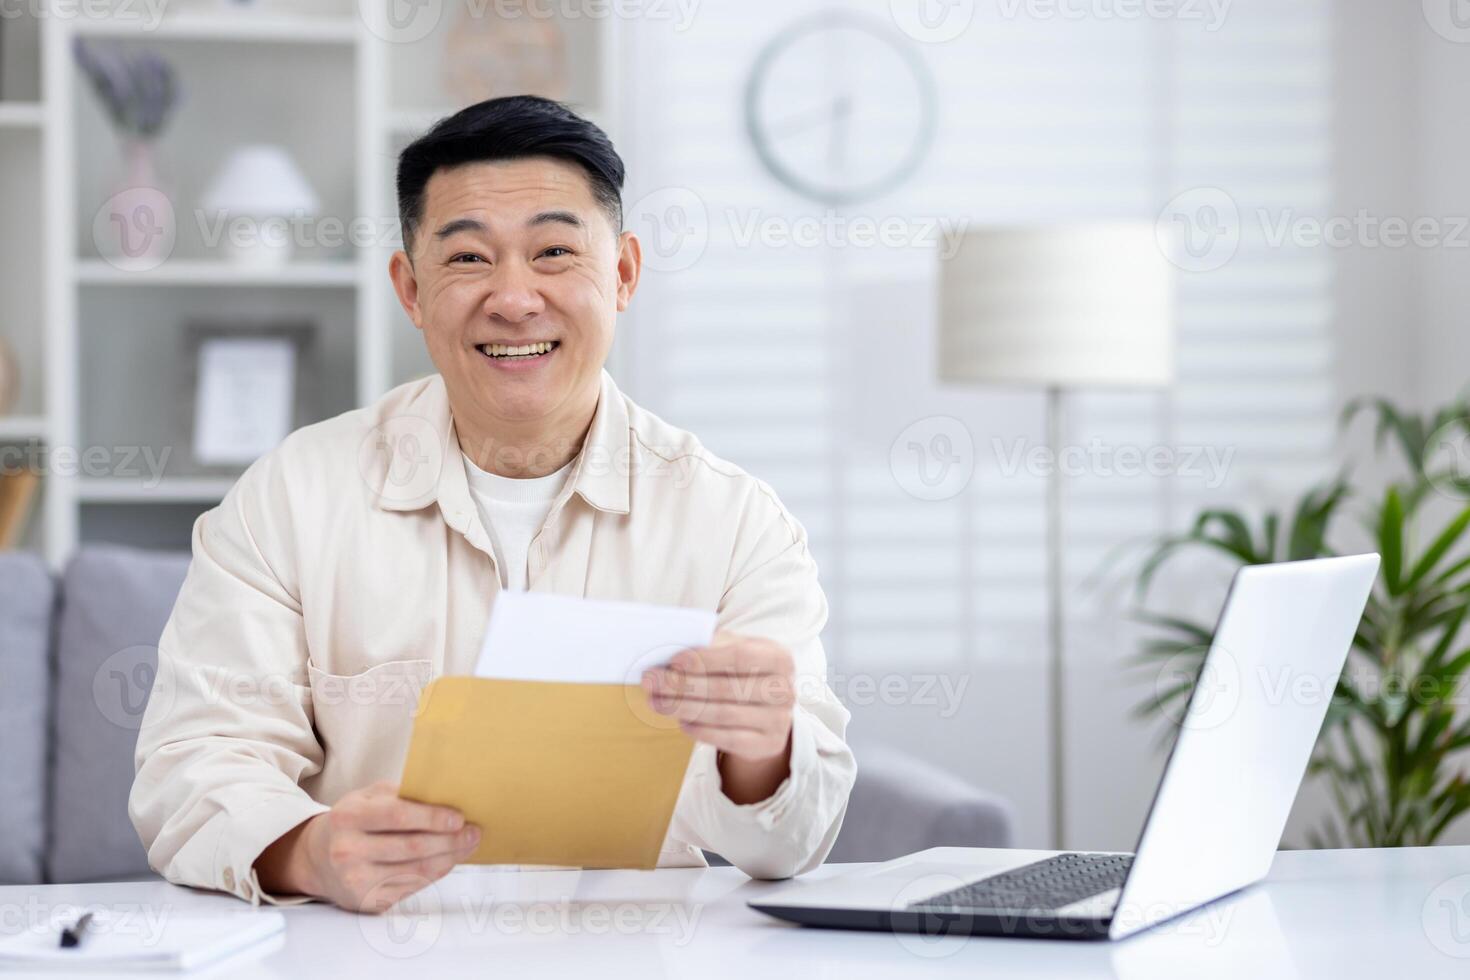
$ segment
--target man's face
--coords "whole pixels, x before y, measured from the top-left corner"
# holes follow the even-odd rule
[[[588,411],[596,400],[601,371],[613,339],[616,314],[625,308],[636,286],[640,254],[634,236],[619,233],[593,195],[587,175],[574,164],[540,157],[505,162],[468,164],[436,172],[426,187],[422,219],[412,244],[413,263],[401,252],[395,255],[390,270],[402,304],[424,336],[430,356],[445,382],[456,413],[472,413],[481,424],[554,421]]]

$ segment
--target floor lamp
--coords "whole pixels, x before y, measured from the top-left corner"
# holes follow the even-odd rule
[[[1053,846],[1064,848],[1065,784],[1065,737],[1062,475],[1058,467],[1062,448],[1064,393],[1081,388],[1168,386],[1173,376],[1172,300],[1169,267],[1150,223],[1047,227],[983,228],[966,232],[954,257],[941,263],[939,377],[945,383],[1035,386],[1046,390],[1046,429],[1052,464],[1047,477],[1048,697],[1053,748],[1050,768]]]

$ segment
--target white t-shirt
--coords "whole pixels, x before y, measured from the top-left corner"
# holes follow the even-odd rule
[[[464,461],[470,492],[491,542],[502,584],[507,589],[525,590],[528,583],[528,556],[531,543],[544,524],[552,506],[570,474],[572,466],[570,462],[557,471],[544,477],[519,479],[504,477],[484,471],[465,456]]]

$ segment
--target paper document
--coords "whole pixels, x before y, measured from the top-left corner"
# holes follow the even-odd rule
[[[608,684],[639,684],[644,669],[663,664],[682,649],[706,646],[712,640],[717,618],[712,610],[588,599],[528,591],[503,591],[496,596],[475,676],[503,679]]]
[[[651,868],[656,866],[694,745],[675,720],[652,710],[640,683],[643,669],[665,662],[681,649],[709,645],[717,617],[710,611],[591,600],[549,594],[506,591],[496,597],[475,677],[438,677],[423,691],[399,789],[404,798],[455,807],[482,829],[481,843],[468,863],[536,865],[589,868]]]
[[[264,954],[277,946],[285,928],[284,915],[272,909],[234,910],[214,913],[175,911],[164,904],[92,909],[93,918],[79,947],[61,948],[58,941],[61,926],[73,923],[80,913],[59,918],[59,922],[40,923],[22,933],[0,937],[0,969],[82,971],[182,971],[196,969],[248,951]]]

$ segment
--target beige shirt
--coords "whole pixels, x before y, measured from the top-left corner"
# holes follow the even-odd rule
[[[193,526],[193,563],[160,641],[158,674],[139,734],[130,812],[154,869],[176,883],[228,891],[251,902],[278,900],[262,892],[252,865],[266,846],[349,791],[401,774],[418,693],[434,676],[473,673],[488,617],[500,584],[489,540],[471,498],[443,380],[437,376],[399,386],[373,405],[299,430],[251,466],[219,504]],[[828,611],[804,533],[765,484],[706,451],[695,438],[634,405],[606,375],[589,435],[528,557],[529,586],[533,591],[699,607],[717,611],[721,630],[776,640],[791,650],[799,674],[789,776],[768,800],[739,806],[723,794],[713,746],[695,747],[660,857],[660,866],[701,866],[706,848],[755,877],[780,879],[819,865],[838,833],[856,769],[844,737],[848,714],[825,682],[825,655],[818,637]]]

